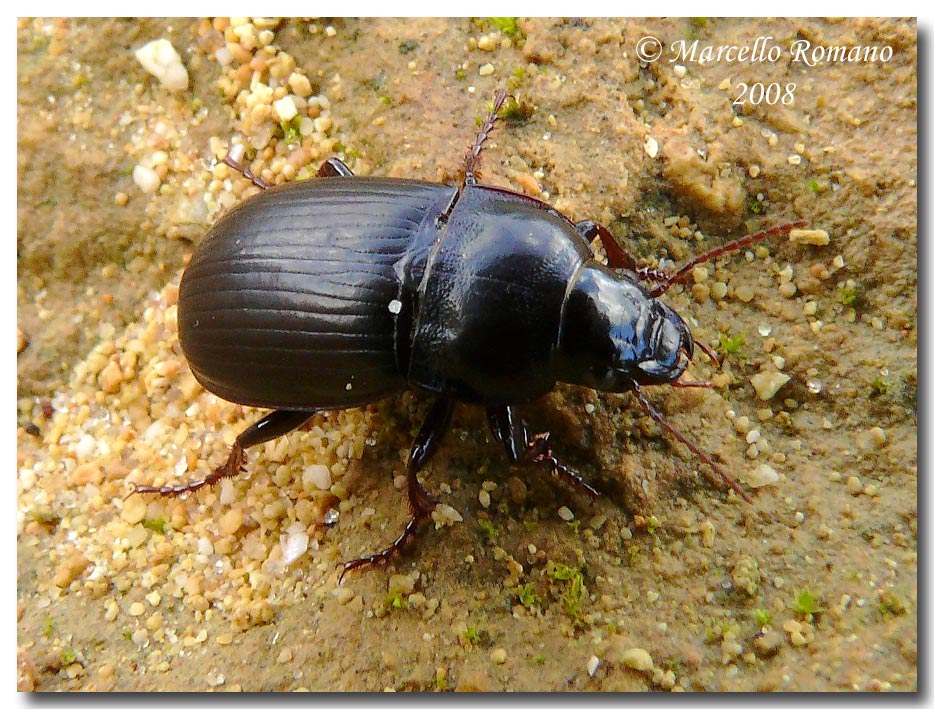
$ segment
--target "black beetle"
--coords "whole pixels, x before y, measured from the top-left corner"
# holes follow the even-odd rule
[[[507,94],[500,92],[464,162],[464,179],[458,187],[403,179],[355,177],[339,159],[328,160],[319,171],[320,179],[268,188],[231,210],[215,224],[190,261],[181,280],[178,304],[179,342],[197,380],[212,393],[236,403],[275,410],[239,434],[225,463],[203,480],[180,486],[139,486],[134,491],[176,494],[193,491],[241,471],[246,449],[296,429],[317,411],[362,406],[411,387],[437,395],[414,441],[407,463],[408,498],[413,514],[401,535],[384,551],[344,564],[346,570],[390,558],[429,516],[435,504],[416,474],[438,447],[457,401],[485,406],[491,430],[513,463],[540,463],[593,496],[599,493],[556,459],[547,444],[547,433],[530,437],[515,407],[546,394],[560,381],[612,392],[632,391],[649,415],[703,460],[745,500],[749,497],[702,451],[671,427],[646,399],[641,386],[654,384],[705,385],[679,380],[694,355],[695,342],[684,320],[657,297],[701,263],[803,224],[784,225],[735,241],[696,258],[672,275],[638,265],[603,227],[591,221],[574,223],[544,202],[501,188],[478,184],[479,154]],[[599,237],[608,255],[609,268],[596,262],[589,241]],[[266,184],[228,158],[226,162],[263,189]]]

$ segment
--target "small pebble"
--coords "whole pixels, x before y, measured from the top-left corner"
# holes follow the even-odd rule
[[[760,400],[766,401],[774,397],[781,387],[790,380],[790,376],[780,372],[774,371],[764,371],[751,376],[750,381]]]
[[[621,654],[619,659],[622,664],[632,669],[643,672],[650,672],[654,665],[652,657],[645,649],[636,647],[628,649]]]
[[[830,244],[830,237],[827,231],[818,229],[811,229],[807,230],[803,229],[794,229],[789,232],[789,240],[793,243],[799,243],[818,246],[824,246]]]
[[[659,144],[656,138],[651,136],[647,136],[644,142],[644,149],[646,153],[650,158],[654,158],[658,156],[659,150]]]
[[[235,534],[240,528],[243,522],[243,512],[241,508],[237,507],[233,507],[224,513],[219,520],[219,525],[224,534],[229,535]]]
[[[135,184],[146,194],[152,194],[156,192],[161,185],[161,179],[156,171],[142,165],[136,165],[133,170],[133,179]]]
[[[158,78],[161,84],[173,91],[188,89],[189,79],[187,71],[182,63],[181,58],[170,42],[165,39],[159,39],[148,43],[135,52],[136,58],[148,72]]]
[[[315,490],[328,490],[331,486],[331,474],[329,469],[326,465],[320,464],[313,464],[306,467],[303,473],[302,483],[304,491],[310,494]]]
[[[495,66],[491,63],[486,63],[479,68],[479,76],[487,76],[492,75],[495,71]]]
[[[141,495],[132,495],[124,501],[123,507],[121,511],[121,516],[123,520],[129,524],[136,524],[142,521],[145,517],[147,506],[147,500]]]
[[[291,96],[286,96],[277,101],[273,102],[273,106],[279,118],[279,122],[287,122],[292,120],[297,114],[297,108],[295,103]]]
[[[564,521],[569,522],[574,519],[574,514],[569,508],[565,506],[561,506],[557,511],[558,516]]]

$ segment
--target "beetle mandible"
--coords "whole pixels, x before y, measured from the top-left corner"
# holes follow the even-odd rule
[[[499,90],[489,114],[464,159],[462,181],[457,187],[405,179],[354,176],[343,162],[332,157],[319,169],[319,179],[271,187],[229,158],[224,161],[264,190],[224,214],[197,248],[181,279],[178,304],[179,342],[196,379],[211,393],[232,402],[274,410],[238,435],[225,463],[201,480],[178,486],[136,486],[135,492],[175,495],[194,491],[241,472],[246,449],[297,429],[317,411],[359,407],[412,387],[436,396],[415,438],[407,461],[407,495],[412,515],[400,536],[384,550],[346,563],[342,572],[388,559],[411,538],[436,505],[416,475],[441,444],[456,402],[485,406],[491,431],[512,463],[540,464],[595,498],[599,493],[554,456],[546,434],[529,435],[516,406],[543,396],[560,381],[610,392],[632,392],[646,412],[748,502],[748,496],[709,456],[671,426],[643,395],[644,385],[705,386],[680,379],[694,355],[695,342],[684,320],[658,297],[685,278],[694,266],[805,224],[798,221],[744,237],[695,258],[672,274],[639,265],[604,227],[590,220],[574,223],[546,203],[503,188],[479,184],[479,157],[507,94]],[[589,242],[599,237],[610,265],[597,262]],[[713,352],[697,343],[715,361]]]

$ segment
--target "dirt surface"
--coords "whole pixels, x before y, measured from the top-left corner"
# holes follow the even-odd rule
[[[917,683],[917,37],[912,20],[501,20],[254,21],[248,32],[218,21],[22,20],[18,30],[18,495],[18,686],[38,690],[688,690],[915,690]],[[712,455],[754,498],[750,505],[723,489],[704,464],[660,431],[630,397],[565,386],[523,411],[534,430],[550,430],[557,455],[605,493],[596,502],[532,469],[510,469],[478,409],[459,407],[444,445],[421,478],[463,521],[421,533],[417,543],[385,568],[351,574],[338,586],[339,563],[385,546],[402,529],[407,511],[397,479],[429,399],[409,393],[358,411],[317,417],[303,430],[250,452],[245,476],[182,500],[126,497],[133,484],[193,479],[223,460],[225,445],[259,414],[219,401],[197,386],[180,356],[174,324],[178,278],[185,258],[220,212],[256,188],[212,162],[242,140],[252,168],[272,183],[304,177],[327,157],[341,155],[356,173],[456,183],[463,154],[498,87],[512,89],[520,106],[498,125],[483,153],[483,181],[534,195],[575,219],[604,223],[638,258],[666,267],[746,233],[802,218],[829,236],[827,244],[774,240],[710,265],[664,297],[725,360],[720,372],[698,355],[692,374],[715,383],[710,390],[655,389],[649,395],[674,426]],[[186,90],[171,93],[138,64],[132,50],[163,36],[177,48],[191,80]],[[805,64],[788,49],[796,39],[818,46],[891,47],[889,59]],[[673,54],[679,42],[779,50],[775,60],[695,62]],[[312,123],[270,122],[270,98],[255,98],[286,79]],[[650,34],[665,45],[659,62],[639,62],[635,47]],[[144,193],[132,174],[140,164],[158,176],[156,192]]]

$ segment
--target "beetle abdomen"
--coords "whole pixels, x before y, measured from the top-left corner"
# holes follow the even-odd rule
[[[397,362],[396,301],[403,296],[400,269],[395,267],[424,228],[434,228],[434,214],[447,203],[452,188],[406,180],[327,178],[269,189],[238,206],[218,221],[196,252],[182,278],[179,303],[179,339],[195,377],[212,393],[237,403],[283,409],[341,408],[369,403],[407,386]]]

